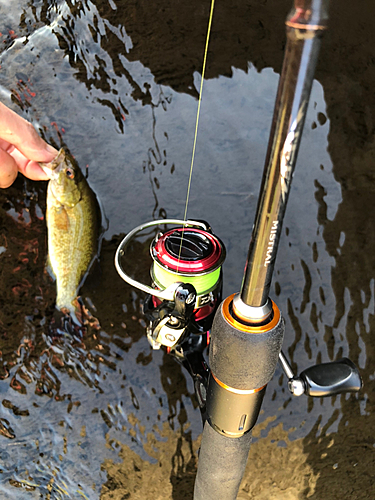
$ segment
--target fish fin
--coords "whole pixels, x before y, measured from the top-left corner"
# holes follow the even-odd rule
[[[99,287],[102,279],[102,270],[99,257],[95,256],[92,260],[84,277],[79,288],[82,292],[82,287],[84,287],[83,290],[88,289],[92,290]]]
[[[50,259],[49,255],[48,254],[46,261],[45,269],[47,273],[52,279],[54,281],[56,281],[56,277],[53,271],[53,270]]]
[[[106,215],[103,204],[100,198],[97,195],[95,196],[96,200],[96,208],[98,220],[100,221],[99,238],[101,240],[104,234],[109,228],[109,220]]]
[[[66,309],[62,310],[55,308],[50,323],[48,327],[48,333],[50,337],[55,338],[60,338],[66,336],[77,337],[81,339],[84,337],[87,332],[87,328],[81,324],[78,324],[72,319],[71,312]]]
[[[68,231],[70,226],[69,218],[66,209],[62,206],[59,210],[57,215],[54,219],[55,227],[59,230],[64,231]]]
[[[98,319],[92,315],[90,311],[83,303],[81,298],[80,297],[77,299],[81,306],[85,321],[85,325],[87,325],[87,324],[92,328],[98,330],[102,329],[101,328],[100,324]]]
[[[85,322],[82,312],[82,307],[78,300],[74,299],[69,307],[60,307],[62,308],[57,307],[65,316],[66,318],[70,317],[72,324],[73,324],[79,327],[84,326]]]
[[[93,316],[88,308],[84,304],[82,299],[79,295],[72,303],[74,307],[74,313],[70,312],[71,318],[72,316],[73,321],[78,321],[78,324],[88,326],[97,330],[101,329],[98,319]]]
[[[87,333],[87,328],[89,327],[96,330],[100,330],[100,324],[99,322],[84,305],[81,298],[78,297],[72,301],[72,307],[70,308],[65,307],[57,308],[55,310],[49,329],[50,334],[54,334],[59,333],[83,336],[83,335]]]

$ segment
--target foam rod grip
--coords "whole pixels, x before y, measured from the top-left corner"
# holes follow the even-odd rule
[[[227,386],[241,390],[256,389],[262,387],[268,383],[272,377],[276,368],[283,340],[285,325],[284,319],[279,312],[279,321],[273,321],[266,327],[260,329],[254,328],[254,333],[247,331],[245,327],[235,321],[231,321],[230,315],[226,310],[224,301],[219,308],[215,316],[212,329],[209,359],[209,363],[211,371],[215,377]]]
[[[194,500],[235,500],[238,492],[241,481],[246,465],[251,442],[251,431],[238,438],[233,438],[217,433],[206,420],[203,431],[194,492]]]

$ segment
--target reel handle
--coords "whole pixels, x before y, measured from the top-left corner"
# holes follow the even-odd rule
[[[210,229],[208,225],[203,222],[195,221],[184,221],[177,219],[164,219],[149,222],[138,226],[128,233],[122,241],[117,249],[115,256],[115,267],[122,279],[132,286],[148,294],[155,296],[162,300],[173,301],[175,300],[175,295],[177,290],[182,283],[178,282],[172,284],[163,290],[160,290],[153,288],[138,281],[129,276],[124,270],[121,264],[121,257],[125,256],[125,251],[131,240],[139,233],[148,228],[164,224],[177,224],[186,227],[197,227],[207,231]]]
[[[358,392],[362,386],[362,381],[358,369],[350,359],[346,358],[331,362],[312,366],[301,372],[299,377],[295,376],[284,354],[280,352],[279,359],[288,378],[288,388],[293,395],[298,396],[304,394],[314,397],[331,396],[346,392]]]

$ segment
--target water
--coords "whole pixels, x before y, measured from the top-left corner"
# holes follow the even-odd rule
[[[0,309],[1,356],[0,379],[1,498],[174,498],[191,498],[201,423],[191,381],[177,364],[164,353],[152,351],[145,337],[144,322],[140,310],[141,295],[123,283],[114,269],[113,255],[122,236],[137,225],[161,216],[182,217],[185,204],[209,5],[159,2],[52,1],[12,2],[12,8],[0,1],[2,43],[0,84],[1,100],[33,123],[50,143],[67,146],[83,168],[88,165],[89,181],[102,203],[109,223],[102,246],[100,265],[82,288],[83,300],[100,322],[100,330],[90,329],[83,339],[72,337],[52,338],[45,333],[53,311],[55,288],[44,270],[46,255],[45,184],[22,180],[0,194],[0,260],[1,264]],[[297,373],[312,364],[348,356],[359,365],[366,386],[360,395],[323,399],[291,398],[280,366],[269,385],[239,498],[334,498],[344,484],[349,498],[365,498],[371,483],[373,432],[374,342],[371,337],[374,319],[373,196],[374,176],[372,167],[374,102],[370,95],[371,65],[357,63],[369,59],[365,48],[361,53],[352,39],[339,38],[348,32],[347,17],[340,15],[335,29],[328,33],[314,84],[276,265],[272,293],[287,321],[284,349]],[[253,221],[282,58],[285,16],[290,2],[257,3],[253,5],[216,5],[188,214],[190,218],[206,218],[227,247],[224,295],[239,290]],[[131,265],[133,274],[147,282],[150,263],[147,244],[139,242]],[[329,62],[337,45],[343,53],[336,72]]]

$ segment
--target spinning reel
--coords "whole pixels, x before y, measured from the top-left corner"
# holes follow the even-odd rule
[[[147,293],[144,303],[144,315],[148,319],[147,338],[154,349],[159,349],[163,346],[169,350],[176,350],[189,334],[197,334],[194,343],[201,343],[203,348],[208,342],[208,334],[217,308],[221,301],[222,291],[222,265],[226,254],[224,245],[212,232],[211,227],[204,221],[184,221],[172,219],[153,221],[137,227],[123,239],[116,252],[115,263],[118,272],[126,282]],[[139,233],[150,227],[162,225],[179,225],[165,232],[158,232],[150,246],[150,253],[153,260],[150,272],[152,283],[151,287],[134,280],[124,270],[122,266],[127,247],[132,239]]]

